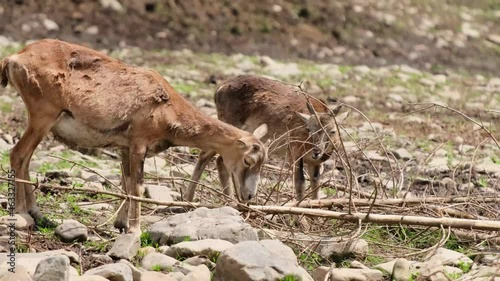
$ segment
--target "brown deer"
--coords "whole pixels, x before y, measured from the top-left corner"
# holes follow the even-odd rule
[[[116,147],[122,151],[122,187],[126,193],[135,196],[142,196],[143,168],[145,157],[150,157],[172,146],[188,146],[219,153],[227,163],[228,173],[235,181],[235,187],[241,200],[246,201],[255,196],[261,168],[267,157],[267,149],[259,139],[266,134],[267,126],[259,126],[252,134],[203,114],[174,90],[168,82],[156,71],[131,66],[89,48],[62,41],[46,39],[30,44],[16,54],[7,57],[0,63],[0,82],[4,87],[9,83],[21,96],[27,108],[29,119],[27,128],[19,142],[13,148],[10,155],[11,166],[19,179],[29,180],[29,166],[32,155],[37,146],[50,131],[61,141],[71,147],[95,148]],[[37,206],[33,186],[16,182],[15,213],[31,214],[37,224],[49,223]],[[126,202],[119,211],[114,226],[128,233],[140,232],[141,205],[138,201]]]
[[[305,187],[304,164],[307,164],[307,169],[310,179],[310,188],[313,200],[319,197],[319,183],[322,163],[330,157],[334,148],[330,139],[336,144],[340,143],[339,134],[335,125],[334,118],[339,124],[348,116],[349,111],[338,115],[342,106],[337,106],[331,111],[323,102],[310,98],[310,106],[308,106],[307,99],[298,87],[294,87],[275,80],[251,75],[241,75],[223,82],[217,89],[214,96],[219,120],[230,124],[248,131],[251,131],[266,123],[269,129],[262,141],[274,140],[269,150],[282,155],[287,153],[294,170],[294,186],[297,200],[303,200]],[[213,158],[216,152],[202,151],[192,176],[192,181],[188,188],[185,199],[193,201],[197,182],[209,161]],[[228,169],[231,163],[226,162],[223,155],[216,160],[218,171],[222,186],[227,195],[231,195]]]

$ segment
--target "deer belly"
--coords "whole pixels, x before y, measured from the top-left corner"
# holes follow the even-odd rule
[[[103,132],[91,127],[80,121],[68,116],[62,116],[51,130],[54,134],[56,139],[71,147],[76,146],[83,148],[95,148],[113,146],[122,145],[120,146],[126,145],[124,137],[121,137],[111,130],[106,132]]]

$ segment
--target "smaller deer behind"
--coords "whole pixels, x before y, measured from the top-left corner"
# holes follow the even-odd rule
[[[305,195],[305,177],[304,170],[306,169],[309,176],[312,199],[318,199],[321,170],[323,162],[329,159],[335,148],[332,144],[331,139],[336,146],[340,143],[340,138],[334,118],[340,125],[347,117],[349,112],[339,114],[342,107],[338,106],[331,110],[323,103],[311,98],[309,107],[307,99],[298,87],[294,87],[275,80],[252,75],[240,75],[225,81],[217,89],[214,96],[219,120],[247,131],[252,131],[262,125],[267,123],[268,130],[266,135],[260,139],[264,142],[272,142],[268,152],[282,157],[287,155],[290,163],[293,168],[295,196],[296,200],[302,200]],[[214,152],[202,151],[192,176],[185,199],[193,201],[197,182],[209,161],[215,156]],[[232,191],[230,187],[229,177],[223,156],[216,160],[220,181],[226,195],[231,195]]]

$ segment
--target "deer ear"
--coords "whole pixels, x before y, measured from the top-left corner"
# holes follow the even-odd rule
[[[296,112],[297,116],[302,119],[304,123],[307,123],[309,120],[311,116],[311,115],[306,114],[298,112]]]
[[[311,115],[314,115],[315,113],[315,111],[311,104],[308,102],[306,104],[308,110]]]
[[[264,123],[259,126],[259,127],[254,130],[253,135],[258,139],[260,139],[266,135],[268,131],[268,127],[266,123]]]
[[[351,110],[347,111],[341,114],[336,116],[335,118],[338,124],[339,123],[343,123],[343,122],[349,115],[350,111]]]
[[[342,108],[342,105],[340,105],[330,108],[331,112],[330,110],[330,115],[335,116],[337,116]]]

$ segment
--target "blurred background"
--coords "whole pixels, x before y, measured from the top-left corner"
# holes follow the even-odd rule
[[[254,0],[250,1],[234,0],[0,0],[0,45],[11,39],[20,42],[47,37],[73,41],[99,48],[114,49],[118,47],[135,46],[145,49],[168,49],[173,50],[187,48],[194,51],[266,55],[281,59],[305,58],[325,62],[379,66],[402,63],[436,73],[451,68],[486,74],[499,72],[500,58],[500,0],[388,0],[384,1],[372,0]]]

